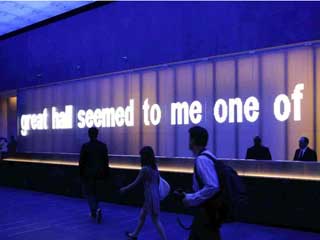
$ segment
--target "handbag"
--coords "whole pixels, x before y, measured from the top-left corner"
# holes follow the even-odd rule
[[[159,187],[159,192],[160,200],[163,200],[169,195],[171,188],[169,184],[166,180],[161,177],[160,176]]]

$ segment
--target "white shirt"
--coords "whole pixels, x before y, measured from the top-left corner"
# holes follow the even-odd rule
[[[213,161],[208,157],[203,155],[199,155],[195,160],[195,167],[199,177],[202,181],[203,187],[200,189],[198,181],[194,172],[193,177],[193,187],[194,193],[190,193],[185,195],[184,201],[185,205],[190,206],[198,206],[200,205],[210,198],[219,191],[219,182],[216,170]],[[210,151],[206,150],[202,153],[208,154],[215,158],[215,157]]]
[[[307,148],[306,146],[305,148],[301,149],[300,150],[298,158],[303,158],[304,155]]]

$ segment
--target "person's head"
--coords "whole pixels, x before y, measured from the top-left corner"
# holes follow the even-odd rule
[[[307,147],[309,143],[309,139],[306,137],[301,137],[299,140],[299,145],[300,149],[303,149]]]
[[[15,141],[15,137],[13,136],[11,136],[10,139],[11,141]]]
[[[198,126],[194,126],[189,129],[189,148],[194,154],[198,154],[207,146],[208,138],[208,133],[206,129],[202,127]]]
[[[256,146],[260,146],[262,141],[260,137],[258,136],[254,137],[254,141],[253,139],[254,142],[255,147]]]
[[[99,131],[98,130],[96,127],[92,127],[88,129],[88,135],[91,141],[92,140],[96,140],[98,136]]]
[[[142,167],[147,166],[149,166],[155,169],[157,168],[156,163],[154,152],[152,148],[153,147],[148,146],[144,146],[139,152],[141,160],[141,165]]]

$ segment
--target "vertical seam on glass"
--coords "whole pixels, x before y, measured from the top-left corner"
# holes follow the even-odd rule
[[[174,87],[173,85],[174,89],[174,102],[178,101],[177,100],[177,74],[176,65],[173,69],[174,73]],[[177,127],[174,127],[174,156],[177,156]],[[171,105],[169,109],[170,113],[169,113],[171,116]]]
[[[142,141],[144,133],[143,132],[143,118],[142,113],[143,112],[139,111],[139,135],[138,133],[139,137],[139,148],[141,148],[143,143],[143,141]],[[139,99],[139,105],[140,103],[139,109],[140,109],[143,99],[143,87],[142,74],[140,71],[139,76],[139,92],[140,90]]]
[[[317,64],[317,54],[315,46],[312,46],[312,50],[313,76],[313,115],[313,127],[314,149],[317,150],[317,119],[317,97],[317,70],[316,72]]]
[[[235,97],[239,97],[239,85],[238,80],[239,82],[238,71],[239,63],[238,58],[235,58],[234,62],[235,66]],[[235,152],[236,158],[239,158],[239,126],[237,122],[236,122],[234,126],[235,126]]]
[[[212,89],[213,87],[212,92],[213,96],[212,97],[212,105],[210,110],[209,111],[213,118],[212,127],[213,131],[212,136],[212,149],[214,152],[215,155],[217,150],[216,143],[216,122],[213,114],[213,110],[214,104],[216,100],[216,63],[214,60],[212,63]]]
[[[129,90],[128,86],[129,80],[128,74],[125,74],[124,80],[125,82],[124,86],[125,96],[124,103],[125,101],[124,107],[127,104],[129,104]],[[126,127],[123,129],[125,129],[124,138],[125,149],[124,150],[127,155],[128,153],[128,129],[130,128]]]
[[[289,51],[285,50],[284,55],[284,65],[285,69],[284,74],[284,83],[285,93],[288,97],[288,52]],[[284,122],[285,126],[285,145],[284,143],[285,149],[285,158],[288,159],[289,159],[288,146],[288,120],[287,120]]]
[[[196,76],[195,78],[196,73],[194,72],[196,72],[195,67],[195,63],[194,63],[190,66],[192,66],[192,101],[195,101],[196,99],[196,91],[197,93],[196,89],[197,91]]]
[[[263,128],[264,120],[263,122],[264,115],[262,110],[261,112],[261,103],[264,103],[263,88],[262,68],[262,58],[260,53],[258,56],[258,96],[260,104],[259,105],[259,122],[258,120],[259,128],[258,126],[259,135],[263,140]]]
[[[113,75],[110,79],[110,106],[114,106],[114,91],[115,93],[114,88],[115,86],[114,81],[114,77]],[[109,137],[111,137],[111,139],[114,139],[115,132],[115,128],[114,127],[110,127],[110,132]],[[114,146],[114,141],[112,141],[112,146]],[[113,148],[112,151],[114,151],[114,150]],[[115,154],[114,152],[112,153]]]
[[[160,92],[159,85],[159,72],[160,71],[156,70],[156,104],[159,104],[160,107],[159,100],[160,102],[160,95],[159,90]],[[159,129],[161,122],[162,119],[160,120],[160,122],[156,127],[156,151],[155,151],[157,155],[161,155],[159,154],[160,150],[159,152],[160,145],[159,140],[160,142],[159,134],[160,130]],[[162,118],[162,114],[161,112],[161,116],[161,119]],[[160,106],[161,111],[162,112],[162,110]]]

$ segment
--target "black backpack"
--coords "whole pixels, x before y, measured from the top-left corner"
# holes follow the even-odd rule
[[[235,170],[221,161],[217,161],[214,157],[207,153],[202,153],[198,156],[205,156],[213,161],[217,174],[219,181],[220,187],[220,191],[216,194],[210,199],[205,202],[202,206],[210,218],[213,224],[219,224],[234,221],[238,219],[240,210],[244,208],[248,203],[248,199],[246,189],[244,183]],[[196,171],[195,172],[196,178],[202,188],[203,185],[201,179]]]

